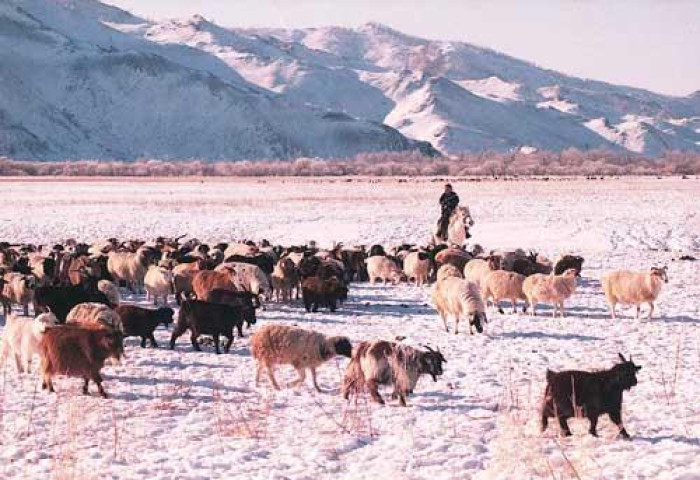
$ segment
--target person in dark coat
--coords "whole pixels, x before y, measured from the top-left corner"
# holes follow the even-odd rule
[[[438,225],[439,225],[438,232],[438,237],[444,240],[447,240],[447,231],[449,223],[449,218],[459,203],[459,197],[453,190],[451,184],[446,184],[445,189],[439,200],[441,208],[441,216]]]

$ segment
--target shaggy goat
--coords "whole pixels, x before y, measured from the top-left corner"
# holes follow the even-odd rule
[[[120,333],[112,330],[87,328],[79,326],[69,325],[47,328],[40,341],[39,346],[41,358],[42,388],[55,392],[52,380],[55,375],[63,375],[84,378],[83,394],[88,394],[88,385],[90,380],[97,384],[99,393],[104,398],[108,397],[102,385],[102,379],[100,372],[107,358],[115,358],[120,359],[123,354],[123,348],[122,337]]]
[[[357,394],[366,388],[374,401],[381,404],[385,403],[378,390],[379,385],[394,385],[394,391],[391,398],[398,398],[402,406],[406,406],[406,399],[414,390],[419,378],[423,374],[430,374],[434,381],[443,373],[442,365],[446,360],[439,349],[435,351],[428,347],[428,351],[424,352],[409,346],[385,341],[375,341],[373,342],[362,342],[358,345],[346,370],[343,386],[343,395],[346,400],[353,394]]]
[[[158,325],[162,323],[166,327],[173,322],[174,310],[168,307],[162,307],[155,310],[145,308],[132,305],[122,305],[116,308],[116,313],[120,316],[124,331],[124,337],[136,336],[141,337],[141,346],[143,349],[146,345],[146,340],[150,340],[151,346],[157,349],[158,345],[154,336],[154,332]]]
[[[623,425],[621,414],[623,395],[624,390],[629,390],[637,384],[636,373],[642,368],[633,363],[631,357],[628,361],[619,353],[622,363],[617,364],[608,370],[594,372],[578,371],[574,370],[570,371],[554,372],[547,369],[546,378],[547,382],[544,401],[541,412],[541,425],[542,431],[547,429],[549,417],[557,417],[563,436],[571,436],[567,420],[572,417],[581,415],[588,418],[590,423],[589,432],[592,436],[597,436],[597,424],[599,415],[608,414],[611,420],[619,429],[620,436],[626,439],[630,437]]]

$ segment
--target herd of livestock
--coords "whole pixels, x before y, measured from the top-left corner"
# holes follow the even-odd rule
[[[468,322],[470,332],[482,332],[487,319],[487,301],[502,314],[501,301],[509,301],[515,313],[518,301],[535,316],[538,303],[551,303],[554,315],[564,315],[564,302],[575,293],[584,258],[568,254],[553,262],[531,251],[485,252],[477,246],[469,250],[457,246],[439,245],[422,248],[407,244],[387,250],[381,245],[319,249],[314,244],[288,247],[252,242],[208,244],[192,239],[158,237],[154,242],[108,240],[90,245],[70,240],[52,247],[0,243],[0,296],[6,318],[0,354],[0,362],[14,357],[18,371],[30,371],[33,357],[39,355],[42,387],[54,392],[52,379],[58,374],[84,379],[84,394],[92,380],[105,398],[100,372],[106,361],[119,361],[124,353],[123,337],[140,336],[142,346],[158,347],[153,331],[160,325],[174,324],[169,346],[174,349],[179,337],[189,331],[192,348],[201,350],[201,335],[211,336],[216,353],[220,353],[220,337],[225,337],[224,351],[229,352],[236,331],[242,338],[244,326],[256,324],[256,311],[272,301],[290,303],[301,298],[308,313],[325,307],[333,313],[347,298],[352,282],[413,282],[418,286],[433,282],[432,301],[447,332],[450,316],[457,334],[460,318]],[[316,368],[338,354],[351,358],[341,390],[346,398],[366,390],[375,402],[384,403],[378,389],[382,385],[394,385],[393,397],[405,406],[421,375],[440,376],[446,359],[439,349],[418,349],[398,342],[368,341],[353,345],[347,337],[329,337],[311,330],[269,323],[256,330],[250,341],[252,355],[257,362],[256,385],[265,373],[274,388],[279,389],[274,373],[275,365],[293,365],[299,377],[292,385],[304,383],[307,369],[317,390]],[[590,420],[590,432],[595,435],[598,415],[607,414],[627,437],[620,415],[622,391],[636,384],[637,365],[620,355],[622,362],[603,372],[547,372],[547,386],[541,425],[546,428],[548,417],[558,417],[563,434],[570,434],[566,420],[582,410]],[[667,278],[665,267],[642,272],[614,271],[602,277],[602,285],[613,319],[617,303],[636,305],[649,304],[651,318],[655,300]],[[154,305],[153,309],[121,302],[121,288],[146,295]],[[168,304],[171,295],[179,307],[178,315]],[[24,315],[12,315],[13,304],[22,307]]]

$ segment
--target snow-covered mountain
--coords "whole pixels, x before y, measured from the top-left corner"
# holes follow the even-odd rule
[[[225,29],[198,16],[183,20],[147,21],[94,0],[0,0],[0,154],[23,158],[289,158],[297,156],[346,156],[365,151],[421,149],[430,152],[428,142],[444,152],[493,150],[506,151],[526,146],[552,150],[604,147],[653,155],[671,149],[700,151],[700,92],[686,97],[670,97],[643,90],[574,78],[470,44],[419,39],[373,23],[354,29],[331,27],[297,30],[263,29]]]
[[[1,0],[0,5],[0,155],[23,159],[106,158],[172,158],[239,159],[349,156],[369,151],[421,149],[430,152],[430,145],[408,139],[394,129],[374,120],[360,120],[343,113],[288,101],[285,96],[254,85],[214,55],[179,44],[160,44],[127,31],[145,22],[119,10],[91,0]],[[117,23],[125,33],[113,27]]]

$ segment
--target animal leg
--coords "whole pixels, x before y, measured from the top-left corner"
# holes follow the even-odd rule
[[[548,426],[548,420],[549,416],[546,411],[546,409],[543,409],[541,415],[541,432],[545,432],[547,430]]]
[[[261,363],[258,363],[256,369],[255,384],[257,388],[259,385],[262,374],[262,368],[263,368]]]
[[[146,341],[147,337],[146,336],[142,336],[141,339],[141,348],[145,348],[146,346]]]
[[[24,368],[23,362],[20,354],[15,352],[14,356],[18,373],[22,373],[25,371]]]
[[[590,422],[589,431],[590,434],[595,437],[598,437],[597,430],[598,415],[596,414],[590,414],[588,418]]]
[[[621,437],[629,440],[630,436],[624,427],[621,417],[621,413],[619,411],[609,412],[609,417],[614,424],[619,428],[619,433]]]
[[[459,334],[458,333],[458,329],[459,321],[460,318],[458,314],[456,315],[455,316],[455,335]],[[470,326],[470,332],[471,330],[471,324]]]
[[[25,317],[28,316],[29,316],[29,306],[28,304],[24,304],[23,307],[23,312]]]
[[[298,377],[296,381],[290,382],[288,386],[291,388],[299,385],[304,383],[306,375],[305,368],[301,367],[294,365],[296,366],[294,366],[298,374]]]
[[[155,339],[154,334],[152,331],[148,337],[150,341],[152,347],[157,348],[158,348],[158,345]],[[144,345],[145,347],[145,343],[144,341]]]
[[[449,333],[449,330],[447,322],[447,318],[446,314],[442,311],[439,312],[439,313],[443,323],[445,330],[445,331]]]
[[[108,398],[108,396],[105,391],[102,384],[103,380],[99,372],[94,372],[92,376],[92,378],[93,382],[97,384],[99,395],[104,398]]]
[[[572,433],[569,428],[567,421],[567,417],[564,416],[559,414],[558,419],[562,435],[565,436],[570,436],[573,434]]]
[[[653,302],[649,302],[650,310],[648,315],[648,319],[651,321],[654,310],[654,304]]]
[[[512,304],[512,312],[513,314],[517,314],[517,310],[516,299],[514,298],[510,299],[510,300]]]
[[[220,350],[219,344],[220,336],[218,332],[214,334],[213,339],[214,337],[215,351],[217,355],[221,353]]]
[[[198,337],[197,332],[192,331],[191,334],[191,342],[195,351],[201,351],[201,347],[199,345],[197,341]],[[217,350],[218,348],[218,341],[216,344]]]
[[[376,380],[372,379],[367,381],[367,387],[373,401],[383,405],[385,404],[385,402],[379,393],[378,388],[378,384]]]
[[[82,391],[84,395],[88,395],[89,393],[88,387],[89,385],[89,377],[84,377],[84,382],[83,386]]]
[[[316,369],[313,367],[310,368],[312,379],[312,381],[315,388],[319,393],[322,392],[317,382],[317,380]]]
[[[228,337],[228,338],[227,342],[224,347],[224,351],[225,353],[229,353],[230,349],[234,339],[233,337],[233,333],[232,331]]]
[[[273,386],[276,390],[280,390],[280,388],[274,376],[273,367],[272,365],[268,364],[266,364],[266,368],[268,376],[269,379]]]

